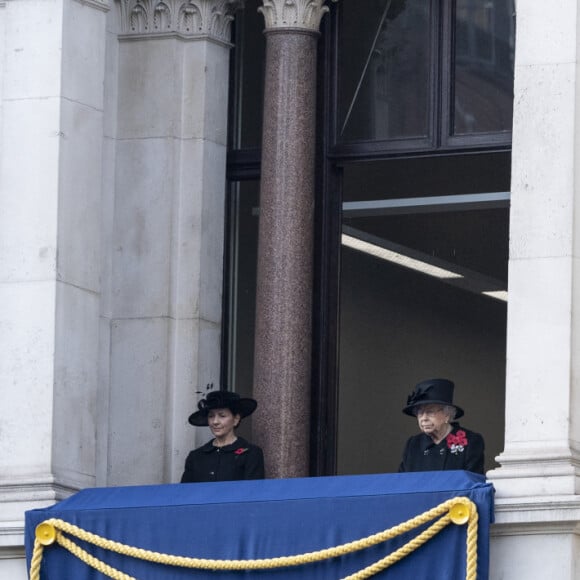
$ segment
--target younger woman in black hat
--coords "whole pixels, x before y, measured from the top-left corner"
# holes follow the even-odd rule
[[[235,435],[235,429],[243,418],[253,413],[257,406],[257,401],[249,398],[241,398],[238,394],[226,391],[213,391],[198,403],[198,410],[189,417],[189,422],[195,426],[209,426],[214,436],[209,442],[189,453],[185,463],[185,469],[181,479],[182,483],[223,481],[264,479],[264,462],[262,449]]]
[[[407,441],[399,471],[406,472],[448,470],[465,470],[484,474],[484,441],[481,435],[461,427],[455,420],[464,414],[463,410],[452,402],[454,383],[446,379],[431,379],[419,383],[408,398],[406,407],[402,410],[405,414],[416,417],[421,433],[412,437]]]

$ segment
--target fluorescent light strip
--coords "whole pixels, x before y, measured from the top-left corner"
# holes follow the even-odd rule
[[[503,290],[499,291],[483,291],[482,294],[501,301],[507,302],[508,298],[508,294],[507,290]]]
[[[430,257],[425,254],[425,259],[420,259],[421,253],[409,249],[409,253],[413,254],[417,257],[412,257],[403,253],[384,247],[388,244],[400,250],[404,250],[404,247],[396,244],[389,243],[375,236],[361,232],[351,227],[344,226],[343,230],[350,233],[342,233],[341,241],[343,245],[350,248],[403,267],[437,278],[444,282],[476,294],[481,294],[500,301],[507,302],[508,294],[506,290],[502,290],[500,284],[497,280],[490,278],[464,268],[457,268],[460,272],[450,270],[427,261]],[[362,239],[353,234],[360,234],[368,239],[372,238],[373,242]]]
[[[373,256],[440,279],[464,278],[462,275],[444,269],[401,254],[362,240],[346,234],[342,234],[342,245],[346,246]]]

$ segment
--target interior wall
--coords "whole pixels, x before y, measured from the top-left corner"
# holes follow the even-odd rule
[[[339,422],[337,463],[339,475],[397,471],[406,438],[419,432],[416,421],[400,412],[416,383],[426,378],[443,377],[452,379],[456,383],[455,402],[466,411],[461,425],[483,434],[486,444],[486,470],[496,466],[494,459],[503,448],[504,412],[506,303],[449,286],[440,281],[343,247],[341,273],[341,298]]]

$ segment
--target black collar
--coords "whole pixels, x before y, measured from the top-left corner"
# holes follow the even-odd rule
[[[247,441],[241,437],[238,437],[232,444],[226,445],[222,447],[218,447],[213,444],[214,439],[207,442],[201,449],[206,453],[211,453],[217,451],[218,449],[222,452],[232,452],[240,448],[249,446],[248,445]]]
[[[424,433],[421,433],[420,448],[421,451],[425,451],[426,449],[439,446],[446,443],[446,437],[441,440],[437,445],[432,438]],[[455,433],[460,427],[459,422],[451,422],[450,424],[452,428],[449,434]]]

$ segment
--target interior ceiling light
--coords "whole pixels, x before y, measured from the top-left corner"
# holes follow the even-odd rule
[[[500,301],[507,302],[507,291],[503,282],[468,269],[391,242],[349,226],[343,226],[342,239],[342,245],[375,257],[438,279],[446,283],[474,293],[484,295]]]

